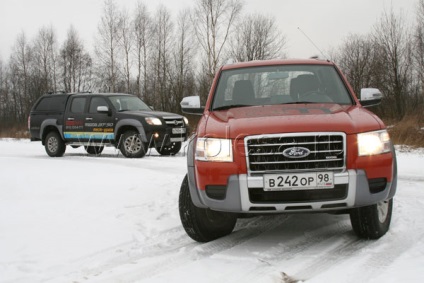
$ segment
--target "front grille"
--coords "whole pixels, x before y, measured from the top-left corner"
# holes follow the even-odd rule
[[[167,126],[176,127],[180,127],[184,126],[184,123],[183,118],[179,117],[164,117],[165,122]]]
[[[304,171],[330,170],[336,172],[340,172],[344,170],[345,166],[345,133],[321,133],[305,134],[301,133],[299,134],[265,135],[259,136],[253,136],[245,138],[247,162],[250,174],[259,174],[263,173],[293,171],[299,172]],[[300,155],[289,156],[287,153],[293,149],[297,153],[299,148],[301,148]]]

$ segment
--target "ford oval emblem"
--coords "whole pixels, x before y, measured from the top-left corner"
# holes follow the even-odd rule
[[[302,147],[291,147],[286,149],[285,149],[282,154],[286,157],[289,158],[302,158],[306,157],[310,154],[310,150],[306,148]]]

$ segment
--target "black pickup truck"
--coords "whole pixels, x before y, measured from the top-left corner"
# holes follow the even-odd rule
[[[188,122],[186,118],[180,115],[171,113],[154,111],[139,98],[134,95],[110,93],[106,94],[74,93],[72,94],[47,94],[38,99],[31,111],[28,120],[28,125],[32,141],[41,141],[45,148],[48,155],[52,157],[58,157],[63,156],[67,145],[74,147],[84,146],[88,153],[98,155],[103,151],[104,146],[113,146],[119,149],[125,157],[134,158],[139,158],[144,156],[149,148],[154,148],[162,155],[176,155],[181,148],[183,142],[187,139],[188,127]]]

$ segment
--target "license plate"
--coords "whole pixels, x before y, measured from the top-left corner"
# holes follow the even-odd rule
[[[182,134],[186,133],[186,128],[173,128],[172,131],[173,134]]]
[[[311,173],[306,173],[284,174],[268,174],[264,175],[264,191],[275,191],[294,190],[317,189],[327,189],[334,188],[334,179],[333,172],[315,172]]]

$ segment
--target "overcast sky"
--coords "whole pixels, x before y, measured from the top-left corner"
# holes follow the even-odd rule
[[[400,12],[404,14],[405,18],[411,21],[415,18],[417,0],[289,0],[245,0],[244,13],[250,13],[257,12],[275,17],[282,32],[286,35],[288,42],[285,51],[290,58],[306,58],[320,53],[299,30],[298,26],[322,50],[327,50],[331,47],[337,47],[348,35],[353,33],[364,34],[368,33],[379,20],[384,10],[388,10],[392,7],[396,13]],[[24,32],[29,40],[33,39],[41,27],[52,25],[58,37],[59,44],[62,44],[71,25],[75,27],[88,50],[92,50],[93,41],[102,13],[104,0],[0,0],[0,59],[7,61],[19,33]],[[168,7],[175,17],[181,9],[192,7],[196,0],[141,0],[154,12],[159,3]],[[127,7],[131,12],[138,0],[116,0],[119,7]]]

